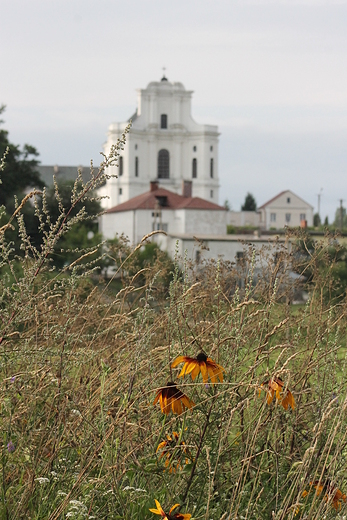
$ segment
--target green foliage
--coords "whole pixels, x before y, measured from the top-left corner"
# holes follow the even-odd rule
[[[152,243],[145,243],[132,250],[122,236],[103,245],[103,259],[113,278],[96,285],[96,262],[85,239],[91,221],[83,208],[76,207],[104,177],[107,164],[116,161],[124,140],[113,149],[87,187],[74,185],[69,205],[60,204],[60,215],[50,217],[45,198],[33,206],[43,240],[41,249],[36,249],[28,238],[19,207],[17,214],[23,257],[13,257],[6,233],[11,231],[6,222],[0,229],[0,306],[1,310],[0,357],[0,426],[2,434],[0,465],[0,517],[39,520],[67,518],[155,519],[149,511],[158,499],[166,512],[176,503],[195,519],[327,519],[346,516],[347,504],[341,498],[337,513],[332,505],[337,487],[344,494],[347,489],[346,465],[347,461],[346,298],[340,297],[338,305],[324,296],[326,289],[335,290],[332,259],[342,266],[346,258],[330,237],[319,247],[302,233],[297,236],[301,246],[297,251],[284,245],[274,258],[272,247],[259,251],[244,247],[244,260],[237,265],[216,261],[196,263],[177,257],[173,263]],[[203,382],[202,375],[180,377],[181,365],[172,369],[172,361],[179,356],[196,357],[202,350],[224,369],[224,380]],[[153,405],[156,393],[171,381],[196,405],[180,415],[162,415],[159,403]],[[308,303],[299,307],[289,305],[294,287],[289,275],[295,261],[302,274],[310,273]],[[61,268],[52,268],[50,259],[58,245],[76,246],[79,240],[81,249]],[[283,380],[282,392],[271,397],[269,382],[274,376]],[[171,444],[163,458],[159,446],[177,431],[177,442]],[[295,400],[294,410],[280,404],[289,389]],[[327,487],[318,495],[309,483],[320,480]],[[109,290],[115,278],[122,285],[117,292]],[[293,244],[295,236],[287,236]]]
[[[8,132],[2,128],[0,131],[0,158],[6,155],[5,166],[1,174],[0,205],[4,205],[11,211],[13,207],[13,201],[14,195],[21,196],[25,189],[30,187],[43,188],[44,184],[40,178],[39,174],[35,169],[38,164],[37,158],[38,152],[32,145],[25,144],[21,150],[19,146],[10,143],[8,136]],[[0,109],[0,114],[4,112],[5,107],[3,105]]]
[[[344,207],[339,207],[338,209],[337,207],[335,214],[334,225],[335,229],[343,229],[347,228],[347,217],[346,208]]]
[[[227,234],[234,234],[236,233],[236,229],[235,226],[231,225],[227,225]]]
[[[257,208],[256,201],[252,194],[248,192],[245,198],[244,204],[241,206],[241,210],[244,211],[256,211]]]
[[[321,221],[320,216],[318,213],[315,213],[313,219],[313,226],[315,227],[319,227],[321,225]]]

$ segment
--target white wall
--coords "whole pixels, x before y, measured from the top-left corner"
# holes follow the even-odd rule
[[[261,213],[261,226],[267,229],[280,229],[286,226],[293,227],[298,227],[301,223],[300,215],[305,215],[305,219],[309,227],[313,225],[313,208],[290,190],[287,190],[282,194],[263,208],[259,209]],[[271,214],[276,215],[276,220],[271,220]],[[286,221],[286,214],[290,215],[290,221]]]
[[[228,224],[238,227],[243,226],[247,226],[258,227],[260,222],[260,217],[258,212],[254,211],[228,211],[227,220]]]
[[[107,186],[101,190],[103,194],[109,192],[110,200],[103,202],[103,208],[110,208],[144,192],[148,191],[149,181],[157,179],[157,169],[158,153],[160,149],[167,149],[170,154],[170,179],[160,179],[160,186],[180,194],[182,187],[182,180],[192,180],[192,195],[198,197],[218,203],[219,197],[218,153],[218,130],[217,126],[197,124],[191,117],[191,101],[192,91],[186,91],[182,83],[160,82],[150,82],[147,88],[139,91],[138,110],[138,116],[134,118],[131,130],[127,137],[127,142],[122,153],[124,164],[124,174],[120,178],[107,180]],[[104,146],[104,153],[108,154],[112,146],[121,136],[128,122],[110,124],[107,140]],[[160,129],[160,114],[168,114],[168,129]],[[192,179],[192,161],[195,156],[198,162],[198,174],[196,179]],[[135,157],[139,159],[139,176],[135,177],[134,173]],[[214,162],[214,177],[210,178],[210,161],[212,157]],[[119,168],[110,169],[110,173],[119,175]],[[122,190],[121,196],[118,189]]]

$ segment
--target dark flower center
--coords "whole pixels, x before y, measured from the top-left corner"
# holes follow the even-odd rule
[[[200,352],[197,356],[197,358],[196,356],[197,361],[202,362],[206,362],[207,360],[207,356],[204,352]]]

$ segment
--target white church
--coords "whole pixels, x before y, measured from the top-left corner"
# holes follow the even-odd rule
[[[125,234],[133,245],[138,243],[144,235],[159,229],[175,235],[189,233],[226,234],[227,216],[225,208],[218,205],[219,193],[218,162],[218,139],[219,135],[217,126],[199,124],[194,121],[191,114],[192,91],[186,91],[182,83],[169,81],[164,75],[161,81],[151,82],[146,89],[138,90],[138,101],[136,113],[129,119],[133,122],[123,152],[119,158],[118,166],[112,166],[107,170],[111,177],[98,193],[106,197],[103,202],[106,213],[100,218],[100,230],[105,238],[114,238],[116,234]],[[129,121],[110,124],[107,141],[104,146],[104,153],[108,154],[112,145],[120,138]]]

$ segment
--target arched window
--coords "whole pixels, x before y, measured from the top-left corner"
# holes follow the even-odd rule
[[[213,178],[214,174],[213,168],[214,166],[213,162],[213,158],[211,158],[210,161],[210,177]]]
[[[197,178],[197,159],[195,158],[193,158],[192,163],[192,178]]]
[[[161,129],[167,129],[167,125],[168,119],[166,114],[161,114]]]
[[[135,177],[138,177],[139,175],[139,161],[137,155],[135,158]]]
[[[119,176],[122,176],[123,174],[123,158],[121,155],[119,158]]]
[[[165,149],[163,149],[159,151],[158,156],[158,178],[169,178],[169,151]]]

